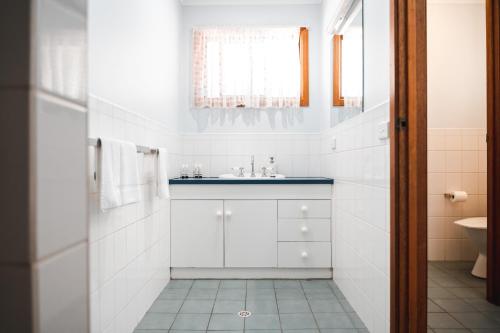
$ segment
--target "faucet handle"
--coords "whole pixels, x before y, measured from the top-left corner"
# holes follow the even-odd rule
[[[245,168],[243,167],[239,167],[239,172],[238,177],[244,177],[244,172]]]
[[[268,168],[265,166],[264,165],[261,169],[261,175],[262,177],[266,177],[269,175],[267,174]]]

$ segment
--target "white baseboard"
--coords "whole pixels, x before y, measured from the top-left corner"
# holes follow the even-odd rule
[[[171,279],[332,279],[333,275],[333,270],[330,268],[171,268]]]

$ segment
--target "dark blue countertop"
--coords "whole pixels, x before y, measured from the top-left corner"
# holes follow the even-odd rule
[[[332,185],[334,182],[334,180],[330,178],[318,177],[294,177],[280,178],[252,179],[244,178],[246,179],[228,178],[215,178],[209,177],[207,178],[190,178],[184,179],[178,178],[170,179],[169,182],[170,185],[199,185],[203,184],[218,185],[234,185],[257,184],[328,184]]]

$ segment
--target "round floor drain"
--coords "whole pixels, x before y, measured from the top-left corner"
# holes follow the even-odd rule
[[[238,314],[238,316],[242,318],[246,318],[251,316],[251,312],[250,311],[242,310],[244,311],[239,311]]]

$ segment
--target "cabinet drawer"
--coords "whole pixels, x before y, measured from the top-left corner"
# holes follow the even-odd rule
[[[330,218],[331,214],[331,200],[278,200],[278,218]]]
[[[283,268],[296,268],[309,267],[320,268],[331,267],[331,242],[278,242],[278,267]]]
[[[280,219],[278,223],[278,241],[309,241],[330,242],[331,238],[330,233],[330,226],[331,222],[330,219],[314,219],[310,220],[306,219]]]

